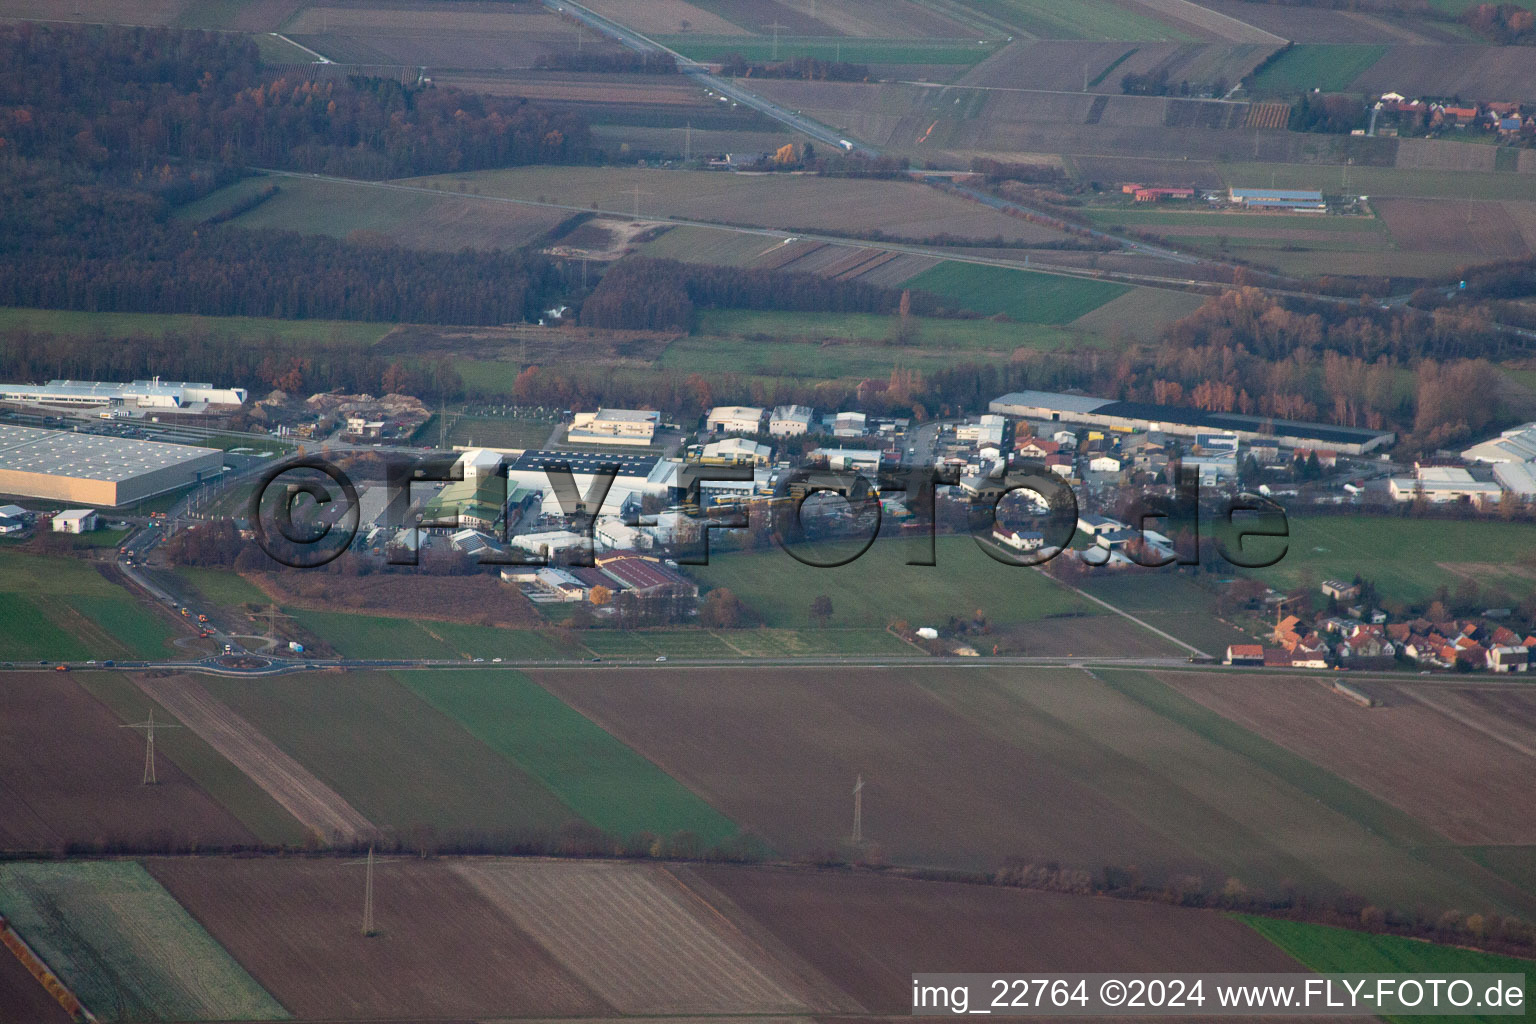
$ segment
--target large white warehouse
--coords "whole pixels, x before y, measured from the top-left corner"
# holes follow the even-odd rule
[[[128,383],[63,380],[53,380],[41,385],[0,384],[0,401],[36,406],[91,407],[160,410],[171,412],[200,412],[210,405],[242,405],[247,397],[246,389],[216,387],[209,383],[161,381],[158,377],[150,380],[138,380]]]
[[[0,493],[60,501],[77,505],[118,506],[213,478],[222,471],[223,453],[216,449],[0,424]]]

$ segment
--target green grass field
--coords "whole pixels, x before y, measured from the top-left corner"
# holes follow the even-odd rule
[[[1453,569],[1472,575],[1484,587],[1500,587],[1516,595],[1530,588],[1519,563],[1536,553],[1536,534],[1523,524],[1483,521],[1456,522],[1403,517],[1333,516],[1309,518],[1297,514],[1289,517],[1290,541],[1285,556],[1272,568],[1252,571],[1252,575],[1277,588],[1289,588],[1330,578],[1351,580],[1357,574],[1374,582],[1385,598],[1420,603],[1430,600],[1442,584],[1453,592],[1463,579]]]
[[[506,448],[542,448],[557,424],[553,421],[500,417],[483,417],[450,413],[447,434],[447,445],[471,445]],[[419,439],[435,445],[441,433],[439,417],[435,414],[416,435]],[[521,368],[515,363],[503,364],[514,376]]]
[[[233,571],[192,567],[178,567],[174,574],[185,584],[197,592],[208,605],[231,608],[249,604],[265,606],[271,603],[266,594]]]
[[[1260,71],[1254,78],[1253,91],[1256,96],[1281,96],[1298,94],[1318,89],[1324,92],[1344,91],[1354,79],[1381,59],[1390,48],[1384,44],[1301,44],[1293,46]]]
[[[1035,571],[1000,564],[981,551],[969,537],[937,537],[935,567],[904,565],[907,556],[901,543],[879,542],[855,562],[836,568],[808,567],[777,547],[761,553],[713,555],[708,566],[690,567],[689,571],[709,587],[729,587],[768,627],[790,629],[808,627],[810,601],[817,595],[827,595],[833,603],[832,627],[883,629],[891,620],[902,619],[914,626],[943,626],[951,616],[970,617],[978,608],[994,623],[1029,622],[1057,614],[1092,613],[1093,607]]]
[[[38,555],[15,550],[0,551],[0,612],[0,658],[7,660],[73,660],[159,657],[170,652],[169,641],[176,633],[174,626],[136,601],[135,597],[102,577],[90,563],[67,557]]]
[[[1310,968],[1321,973],[1445,974],[1458,973],[1515,973],[1527,976],[1526,995],[1529,1002],[1531,976],[1536,975],[1536,962],[1389,935],[1378,935],[1326,926],[1247,915],[1236,915],[1240,920]],[[1490,1024],[1524,1018],[1521,1013],[1511,1016],[1470,1014],[1451,1016],[1420,1015],[1384,1018],[1393,1021],[1429,1024]]]
[[[664,837],[687,830],[709,845],[725,841],[739,831],[734,824],[662,770],[522,674],[510,671],[398,672],[397,679],[434,707],[460,722],[472,735],[543,783],[587,822],[619,837],[647,831]]]
[[[60,660],[80,660],[86,658],[86,649],[80,641],[53,621],[34,600],[25,594],[0,592],[0,656],[7,660],[20,661],[41,659]]]
[[[264,1021],[289,1019],[290,1015],[136,862],[89,862],[85,863],[16,863],[0,866],[0,913],[4,914],[51,969],[104,1021],[192,1020],[209,1021]]]
[[[738,53],[750,61],[760,62],[805,57],[864,64],[914,64],[967,66],[978,62],[1001,46],[1001,40],[954,39],[950,40],[857,38],[810,36],[780,36],[776,48],[772,39],[759,36],[724,36],[686,34],[654,36],[655,40],[689,58],[701,61],[719,60]]]
[[[673,630],[588,630],[579,634],[580,642],[595,655],[616,658],[647,658],[663,655],[673,658],[767,658],[827,654],[915,655],[921,653],[884,629],[788,629],[748,628],[729,630],[677,629]]]
[[[947,262],[931,268],[906,282],[908,287],[927,291],[954,302],[958,307],[989,315],[1001,313],[1020,323],[1065,324],[1126,293],[1127,286],[1077,278],[1050,275],[990,266]]]
[[[1109,341],[1103,335],[1038,325],[988,324],[998,328],[1011,328],[1007,335],[1014,345],[997,349],[945,344],[935,329],[935,341],[903,345],[884,343],[878,340],[842,341],[835,332],[818,341],[799,335],[783,338],[748,337],[739,335],[694,334],[672,342],[658,361],[662,369],[710,374],[751,374],[774,378],[804,378],[817,379],[887,377],[894,366],[925,372],[953,367],[957,357],[1009,359],[1020,348],[1046,351],[1107,345]],[[827,324],[836,332],[836,315],[828,315]],[[961,324],[987,321],[954,321]]]
[[[706,337],[735,337],[757,342],[774,339],[854,347],[860,342],[874,343],[868,347],[890,350],[902,327],[899,317],[874,314],[729,310],[702,310],[695,334]],[[1042,325],[999,322],[986,319],[965,320],[910,317],[911,347],[919,351],[957,352],[962,351],[1009,353],[1019,348],[1052,348],[1072,346],[1083,340],[1068,331],[1050,329]],[[897,353],[906,346],[895,346]]]
[[[1221,653],[1230,643],[1252,643],[1252,638],[1215,618],[1215,595],[1203,589],[1191,578],[1170,572],[1108,572],[1091,575],[1081,586],[1086,592],[1136,616],[1150,625],[1208,653]]]
[[[76,594],[67,599],[68,605],[88,621],[104,631],[130,655],[137,658],[155,658],[165,655],[170,648],[170,641],[179,633],[166,619],[120,594]]]
[[[181,728],[156,732],[157,755],[167,758],[222,806],[228,810],[263,843],[300,847],[308,836],[307,830],[259,786],[205,742],[193,730]],[[81,672],[73,674],[74,679],[126,723],[142,722],[153,707],[156,721],[175,722],[175,716],[154,702],[123,674],[110,672]]]
[[[546,786],[467,734],[462,726],[383,673],[352,673],[336,676],[300,675],[258,680],[203,679],[206,688],[338,792],[375,824],[404,832],[422,826],[461,833],[498,832],[529,835],[552,833],[576,817]]]
[[[1104,0],[1075,0],[1071,3],[1061,3],[1050,0],[969,0],[970,5],[1029,34],[1049,39],[1154,40],[1189,41],[1192,37],[1176,28],[1148,16]]]
[[[274,338],[318,344],[341,342],[374,343],[394,326],[389,324],[319,320],[295,320],[243,317],[209,317],[190,314],[112,313],[6,307],[0,307],[0,332],[30,331],[40,333],[94,337],[163,337],[169,334],[226,338],[240,341],[259,342]]]
[[[449,659],[490,658],[495,657],[552,659],[569,658],[576,655],[538,631],[336,612],[326,612],[290,607],[284,609],[298,624],[323,640],[344,657]]]

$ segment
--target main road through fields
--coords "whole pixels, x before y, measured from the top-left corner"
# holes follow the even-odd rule
[[[756,110],[816,140],[844,150],[871,157],[879,155],[877,150],[845,138],[828,126],[773,102],[743,87],[733,81],[711,73],[705,66],[633,30],[569,0],[542,0],[544,6],[581,22],[625,46],[638,52],[671,58],[677,63],[679,71],[700,84],[738,103]]]

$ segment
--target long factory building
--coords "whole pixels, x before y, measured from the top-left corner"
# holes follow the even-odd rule
[[[109,409],[149,409],[170,411],[200,411],[208,405],[243,405],[247,396],[246,389],[217,387],[209,383],[164,381],[157,378],[127,383],[67,380],[57,379],[41,385],[0,384],[0,401],[32,406],[99,407]]]
[[[1394,432],[1346,427],[1233,413],[1220,413],[1191,408],[1114,400],[1090,396],[1038,391],[1021,391],[1004,395],[990,402],[989,412],[1032,420],[1086,424],[1118,431],[1156,431],[1185,436],[1217,431],[1235,434],[1243,441],[1272,440],[1286,447],[1309,449],[1320,448],[1358,455],[1391,445],[1396,439]]]
[[[50,430],[0,424],[0,494],[54,500],[78,505],[109,506],[124,505],[216,477],[222,472],[223,452],[214,449],[66,431]]]

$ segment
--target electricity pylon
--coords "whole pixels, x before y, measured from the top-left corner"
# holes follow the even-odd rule
[[[154,709],[151,705],[147,720],[143,722],[122,725],[121,728],[144,729],[146,738],[145,759],[141,785],[157,785],[155,747],[155,729],[180,728],[180,725],[155,723]]]

